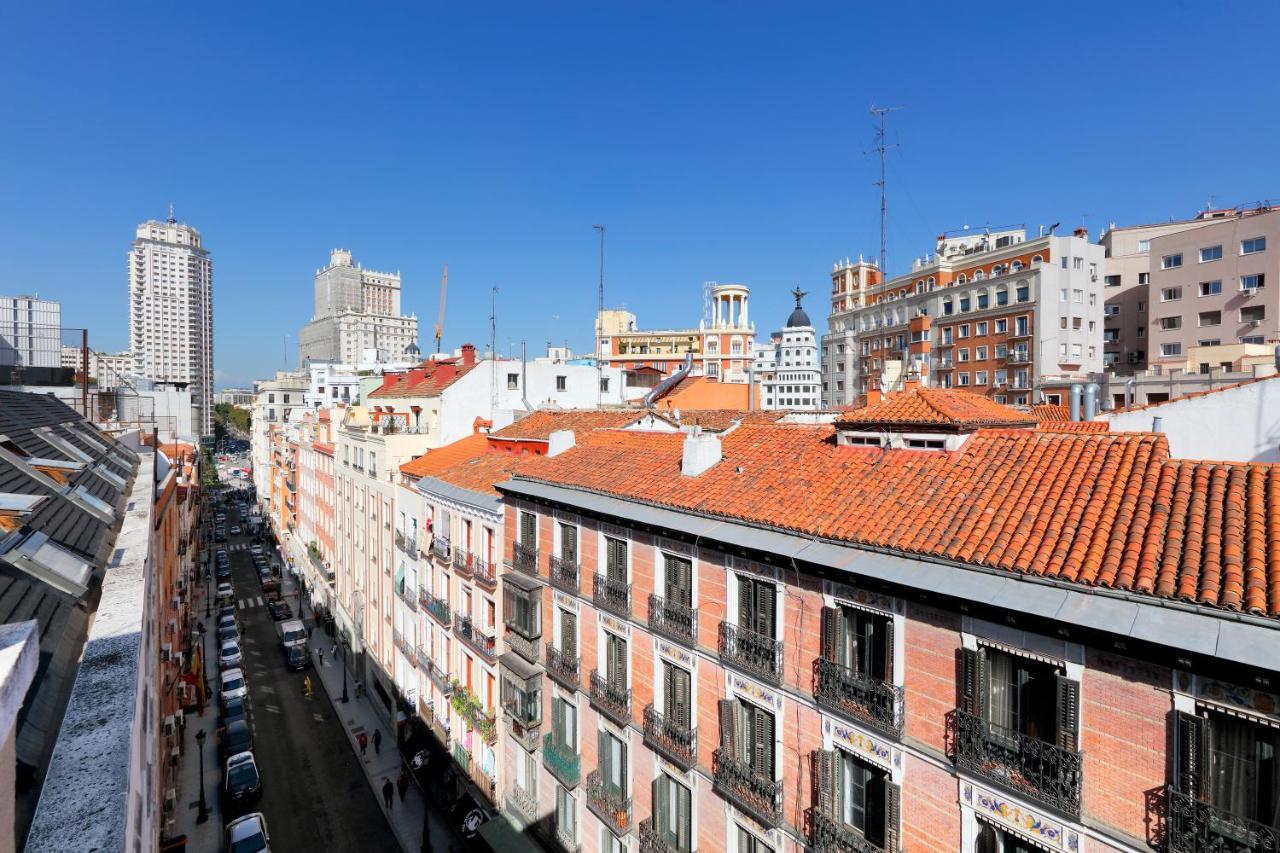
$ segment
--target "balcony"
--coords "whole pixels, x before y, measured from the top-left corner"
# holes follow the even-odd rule
[[[496,646],[496,637],[486,634],[468,617],[455,613],[453,618],[455,635],[465,644],[480,655],[487,661],[493,662],[497,659]]]
[[[824,813],[818,807],[810,811],[810,826],[809,833],[810,845],[816,853],[885,853],[886,849],[872,842],[859,832]]]
[[[580,659],[576,657],[571,658],[555,647],[548,645],[546,649],[546,668],[549,675],[563,686],[571,690],[576,690],[580,684]]]
[[[570,561],[561,557],[551,556],[550,561],[550,578],[553,586],[567,593],[575,595],[579,594],[579,564],[575,561]]]
[[[396,585],[396,594],[407,607],[412,611],[417,612],[419,604],[418,597],[419,596],[415,595],[411,587],[402,582]]]
[[[819,706],[895,738],[902,734],[904,689],[863,675],[824,658],[814,660],[814,696]]]
[[[411,662],[415,659],[415,647],[407,642],[403,634],[397,629],[393,629],[393,642],[396,648]]]
[[[766,826],[774,828],[780,825],[782,816],[782,786],[780,782],[760,775],[748,765],[730,756],[723,749],[717,749],[713,754],[713,789],[722,796]]]
[[[536,793],[526,790],[517,784],[512,784],[507,795],[508,803],[513,806],[515,810],[529,822],[537,820],[538,816],[538,805]]]
[[[621,836],[630,832],[632,827],[632,804],[630,799],[622,797],[620,793],[605,784],[599,770],[594,770],[586,777],[585,786],[587,804],[591,811],[617,835]]]
[[[659,713],[652,703],[645,707],[643,717],[643,734],[645,743],[684,770],[692,768],[697,762],[696,731],[678,724],[669,717]]]
[[[1018,329],[1016,328],[1011,330],[1008,334],[1009,339],[1018,339],[1029,338],[1033,335],[1029,327],[1028,328]]]
[[[420,591],[420,602],[426,597],[423,605],[428,612],[447,629],[451,626],[452,620],[451,610],[447,602],[424,591]]]
[[[473,582],[477,585],[490,591],[495,591],[497,584],[497,579],[493,563],[473,557],[471,564],[471,575]]]
[[[620,616],[627,617],[631,616],[631,585],[603,574],[597,573],[593,577],[593,598],[595,605]]]
[[[958,710],[954,711],[952,758],[958,768],[999,784],[1021,795],[1066,814],[1079,816],[1081,805],[1082,757],[1080,752],[1069,750],[984,720],[980,717]]]
[[[472,555],[461,548],[453,549],[452,559],[452,563],[455,573],[460,577],[470,577],[471,573]]]
[[[654,825],[654,818],[651,817],[639,823],[637,827],[640,853],[682,853],[678,848],[668,843],[660,832]]]
[[[418,668],[423,671],[444,696],[449,696],[452,691],[452,683],[448,676],[433,660],[428,650],[424,647],[417,646],[417,658]]]
[[[1018,350],[1020,351],[1010,351],[1008,358],[1008,363],[1012,365],[1025,364],[1030,362],[1029,352]]]
[[[492,803],[496,803],[496,783],[493,778],[484,773],[479,762],[474,761],[470,752],[459,743],[454,743],[453,748],[453,757],[464,773],[488,799]]]
[[[1168,853],[1278,853],[1280,849],[1280,833],[1276,829],[1230,812],[1182,793],[1171,786],[1168,790],[1168,810],[1166,822]]]
[[[504,639],[510,649],[518,654],[530,663],[537,664],[539,660],[539,637],[527,637],[519,631],[513,628],[511,624],[508,624]]]
[[[649,596],[649,626],[654,632],[673,640],[692,647],[697,645],[698,609],[667,600],[655,594]]]
[[[455,680],[452,684],[452,694],[450,698],[450,703],[455,712],[474,730],[490,744],[494,742],[496,735],[496,718],[493,714],[486,712],[482,703],[471,691],[459,682]]]
[[[429,550],[432,556],[446,563],[450,563],[451,553],[451,545],[448,538],[440,536],[433,537]]]
[[[591,674],[589,695],[592,703],[603,713],[619,725],[625,726],[631,722],[631,691],[618,688],[601,675],[598,670],[593,670]]]
[[[719,633],[719,654],[722,660],[752,675],[775,685],[781,685],[783,644],[779,641],[721,621]]]
[[[512,554],[511,567],[515,570],[534,577],[539,577],[538,563],[539,558],[537,549],[518,542],[512,542]]]
[[[954,364],[952,360],[948,358],[949,359],[940,359],[937,364],[937,370],[950,370],[954,369]]]
[[[544,764],[550,773],[567,788],[575,788],[580,781],[580,756],[568,746],[557,742],[552,732],[548,732],[545,737],[542,756]]]

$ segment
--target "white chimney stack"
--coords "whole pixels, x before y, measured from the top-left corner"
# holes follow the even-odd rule
[[[576,443],[576,438],[575,433],[571,430],[562,430],[553,431],[549,434],[548,441],[547,457],[554,457],[574,447]]]
[[[682,462],[682,475],[695,478],[722,460],[721,442],[719,436],[702,432],[700,427],[693,427],[686,436],[683,443]]]

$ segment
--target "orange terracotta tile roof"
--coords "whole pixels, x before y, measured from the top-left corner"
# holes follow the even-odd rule
[[[547,457],[539,455],[516,455],[495,451],[488,451],[482,454],[459,461],[433,475],[436,478],[457,487],[480,493],[496,496],[500,494],[494,484],[510,479],[513,474],[536,471],[541,464],[547,461]]]
[[[1036,428],[1038,431],[1071,433],[1089,433],[1108,432],[1110,427],[1106,421],[1086,421],[1050,420],[1039,423]]]
[[[659,410],[684,409],[729,409],[746,410],[749,403],[748,395],[749,389],[746,383],[729,383],[716,381],[704,376],[696,376],[683,379],[653,404]]]
[[[435,396],[475,368],[479,362],[466,364],[460,359],[427,360],[414,369],[384,376],[384,384],[366,395],[371,398],[394,398]]]
[[[401,472],[414,477],[436,476],[442,471],[459,462],[488,452],[488,436],[484,434],[473,434],[450,444],[432,450],[400,466]]]
[[[981,395],[961,390],[936,388],[919,388],[890,396],[875,404],[845,411],[837,419],[837,424],[846,424],[854,428],[861,426],[925,426],[955,428],[973,428],[999,426],[1030,425],[1037,422],[1035,416],[995,402]]]
[[[1068,406],[1064,405],[1043,404],[1039,404],[1032,407],[1032,413],[1036,419],[1042,422],[1049,421],[1068,422],[1070,419],[1070,411]]]
[[[595,429],[621,427],[640,419],[644,415],[644,411],[613,409],[591,410],[553,410],[546,409],[535,411],[509,425],[490,434],[494,439],[547,441],[552,431],[570,430],[577,434]]]
[[[1145,410],[1158,406],[1167,405],[1185,400],[1217,394],[1261,382],[1276,380],[1280,380],[1280,374],[1264,377],[1254,378],[1208,390],[1185,394],[1173,399],[1164,401],[1133,405],[1113,410],[1107,414],[1118,414]]]
[[[680,475],[682,435],[609,430],[590,433],[572,450],[520,472],[524,478],[841,541],[1101,587],[1276,617],[1280,616],[1280,465],[1170,460],[1166,436],[1146,433],[1070,433],[1012,429],[978,430],[958,452],[940,452],[836,446],[831,426],[750,424],[725,435],[722,462],[695,478]]]
[[[736,409],[699,409],[689,410],[681,409],[678,424],[682,426],[699,425],[706,431],[721,432],[738,423],[773,423],[788,415],[787,411],[769,410],[757,410],[747,411]],[[676,424],[673,411],[669,410],[655,413],[660,417]]]

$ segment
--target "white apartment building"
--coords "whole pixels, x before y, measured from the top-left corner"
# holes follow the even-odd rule
[[[209,251],[203,247],[200,232],[188,225],[177,223],[172,214],[166,222],[150,220],[138,226],[129,258],[130,338],[135,373],[154,379],[170,382],[186,382],[191,392],[194,423],[202,435],[212,433],[213,393],[213,324],[212,263]]]
[[[251,424],[251,457],[253,469],[253,482],[260,501],[269,501],[271,492],[269,484],[271,444],[270,432],[273,427],[279,427],[289,422],[292,411],[305,407],[305,397],[309,387],[308,374],[301,372],[278,371],[274,379],[255,383],[255,401],[253,406]]]
[[[783,329],[773,335],[768,345],[757,346],[753,372],[760,391],[756,407],[762,409],[817,410],[822,404],[822,373],[816,331],[801,304],[805,292],[798,288],[792,292],[797,302]]]
[[[0,296],[0,367],[32,367],[55,368],[63,366],[61,360],[61,308],[59,302],[31,296]]]
[[[90,349],[88,353],[88,375],[99,391],[117,387],[134,373],[134,363],[132,354],[127,352],[113,354],[96,352]],[[60,352],[61,366],[79,372],[84,370],[82,349],[78,346],[62,346]]]
[[[1102,371],[1102,355],[1104,251],[1079,228],[1071,237],[1043,234],[1029,240],[1022,227],[939,236],[936,252],[914,261],[910,272],[882,283],[878,270],[868,264],[838,265],[833,273],[832,311],[823,341],[824,406],[853,407],[871,390],[900,391],[910,380],[931,387],[957,387],[989,396],[995,402],[1026,406],[1042,402],[1064,402],[1070,385]]]
[[[365,269],[354,262],[350,250],[333,249],[329,266],[316,271],[314,289],[314,316],[299,334],[299,352],[302,365],[312,361],[351,364],[364,360],[365,350],[375,350],[377,361],[414,360],[419,356],[417,317],[401,315],[401,279],[399,273],[386,273]]]

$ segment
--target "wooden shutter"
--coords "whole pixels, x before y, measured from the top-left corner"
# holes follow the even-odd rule
[[[1056,720],[1057,745],[1064,749],[1074,751],[1078,749],[1079,682],[1058,673],[1056,677],[1056,695],[1057,699]]]
[[[679,557],[666,556],[665,561],[666,576],[665,583],[667,600],[690,608],[692,601],[691,588],[691,565],[689,561]]]
[[[887,684],[894,684],[894,659],[895,633],[894,620],[891,615],[877,620],[881,624],[884,640],[884,651],[883,660],[884,672],[883,681]]]
[[[629,779],[628,770],[628,753],[626,742],[619,741],[620,771],[618,775],[619,783],[617,790],[619,795],[624,798],[627,796]]]
[[[818,795],[817,802],[820,811],[825,817],[836,818],[836,798],[839,767],[838,754],[833,750],[814,751],[813,768]]]
[[[986,689],[985,678],[985,663],[981,650],[962,648],[960,652],[960,662],[959,705],[961,711],[977,716],[983,716]]]
[[[718,701],[718,709],[720,732],[720,745],[727,758],[734,760],[738,760],[737,702],[731,698]]]
[[[758,708],[753,708],[752,743],[752,765],[754,770],[764,778],[773,779],[775,770],[773,758],[774,744],[774,718],[769,712]]]
[[[899,834],[901,790],[899,785],[893,784],[886,776],[883,782],[884,790],[884,807],[883,811],[884,829],[882,837],[884,841],[883,849],[889,853],[895,853],[899,848]]]
[[[1210,723],[1207,718],[1178,711],[1175,718],[1176,759],[1175,776],[1180,791],[1188,796],[1199,799],[1204,793],[1205,763],[1207,759]]]
[[[826,660],[839,661],[839,635],[842,621],[840,608],[830,607],[822,607],[822,647],[821,654]]]
[[[738,626],[739,630],[755,630],[754,616],[755,610],[754,580],[738,575],[738,607],[739,611]]]
[[[562,534],[561,539],[561,555],[563,560],[570,563],[577,563],[577,527],[567,524],[561,524],[561,530]]]
[[[692,849],[691,838],[692,821],[691,814],[691,790],[679,782],[672,782],[676,793],[675,814],[677,825],[677,850],[687,851]]]
[[[609,735],[603,730],[598,730],[598,763],[601,774],[601,778],[607,788],[611,786],[612,772],[612,753]]]
[[[756,633],[771,639],[775,637],[776,631],[775,615],[776,589],[772,584],[760,583],[756,585],[757,595],[757,612]]]
[[[529,512],[521,512],[521,534],[520,538],[521,544],[530,548],[534,547],[536,535],[536,525],[535,516]]]
[[[654,827],[661,837],[665,838],[668,819],[667,785],[664,775],[660,773],[653,780],[651,784],[652,810],[654,817]]]
[[[564,737],[564,701],[558,698],[553,698],[552,703],[553,717],[552,722],[553,740],[563,745],[566,741]]]
[[[577,658],[576,639],[576,615],[571,612],[561,610],[561,631],[560,644],[562,653],[571,660]]]
[[[690,721],[691,714],[690,691],[690,673],[678,667],[668,664],[668,697],[667,714],[674,723],[686,729],[691,728]]]

